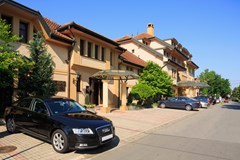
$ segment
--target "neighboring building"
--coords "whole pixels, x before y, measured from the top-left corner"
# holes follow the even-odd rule
[[[58,91],[57,95],[62,96],[69,97],[76,100],[82,104],[89,103],[101,106],[104,105],[102,112],[109,112],[111,108],[115,108],[120,106],[120,94],[121,92],[120,81],[114,80],[110,80],[106,81],[93,78],[92,75],[101,70],[111,70],[128,69],[138,74],[145,64],[142,60],[128,52],[124,49],[120,47],[118,43],[110,39],[88,29],[74,22],[69,23],[64,25],[60,25],[42,16],[39,12],[22,5],[14,1],[8,0],[0,0],[0,17],[5,20],[11,25],[13,33],[23,37],[21,41],[14,44],[17,51],[25,56],[29,56],[28,45],[27,43],[32,39],[34,33],[41,31],[46,41],[47,47],[47,51],[51,54],[56,65],[53,77],[57,85]],[[131,87],[137,81],[129,81],[126,87]]]
[[[174,86],[173,87],[175,91],[175,95],[179,95],[194,96],[197,94],[198,90],[194,88],[183,88],[177,86],[177,82],[185,80],[193,81],[195,76],[195,71],[199,67],[191,60],[192,56],[187,49],[182,46],[175,38],[170,39],[162,40],[155,36],[154,35],[154,28],[153,24],[148,24],[147,29],[147,33],[142,33],[135,36],[125,36],[116,40],[120,45],[138,57],[146,61],[152,61],[158,64],[165,71],[172,77],[173,82]]]
[[[122,53],[120,57],[119,68],[120,70],[124,70],[133,71],[133,72],[138,74],[138,76],[141,72],[144,66],[148,65],[147,64],[145,61],[136,56],[130,52],[129,51],[125,51],[123,54]],[[127,87],[126,85],[127,89],[127,93],[130,93],[131,89],[137,82],[137,80],[135,79],[133,80],[128,80]]]

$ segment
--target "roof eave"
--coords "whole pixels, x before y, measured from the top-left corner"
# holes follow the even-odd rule
[[[68,44],[71,44],[75,41],[73,40],[67,39],[62,37],[58,35],[53,33],[52,31],[50,34],[50,37],[56,40],[58,40],[64,42]]]
[[[34,10],[19,3],[15,1],[5,0],[0,0],[0,5],[5,4],[9,4],[15,7],[23,10],[32,14],[37,15],[41,15],[39,11]]]
[[[79,25],[74,22],[72,22],[59,28],[58,31],[61,32],[70,28],[75,28],[77,30],[81,31],[90,35],[97,38],[107,42],[107,43],[111,44],[115,46],[119,46],[120,45],[116,42],[108,38],[101,35],[86,28]]]

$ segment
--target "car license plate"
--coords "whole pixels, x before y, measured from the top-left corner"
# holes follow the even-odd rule
[[[112,134],[102,137],[102,141],[105,141],[109,139],[113,138],[113,134]]]

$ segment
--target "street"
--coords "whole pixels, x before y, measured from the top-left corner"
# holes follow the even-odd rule
[[[177,122],[167,125],[159,127],[145,133],[147,135],[138,139],[126,141],[126,144],[122,146],[94,157],[93,160],[98,160],[102,159],[109,160],[147,160],[145,159],[154,160],[224,160],[237,160],[240,156],[240,128],[239,124],[240,120],[240,103],[226,103],[228,104],[212,106],[204,112],[200,112],[193,116],[182,119]]]

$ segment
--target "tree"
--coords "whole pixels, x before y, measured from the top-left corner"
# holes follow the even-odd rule
[[[23,68],[24,71],[19,81],[19,88],[21,91],[19,92],[19,96],[23,97],[28,96],[30,95],[35,96],[45,97],[55,95],[56,91],[56,87],[54,82],[52,78],[53,76],[53,72],[55,65],[50,54],[47,51],[47,50],[44,38],[41,35],[39,31],[38,33],[34,35],[33,39],[29,42],[29,46],[30,56],[29,60],[33,62],[34,62],[34,64],[31,69],[32,70],[28,70],[28,68]]]
[[[154,93],[153,88],[148,85],[144,83],[140,83],[136,85],[135,85],[132,90],[130,94],[131,97],[135,97],[133,98],[139,100],[139,104],[143,104],[146,103],[147,100],[151,98]]]
[[[158,99],[162,96],[172,96],[172,87],[173,85],[172,80],[166,72],[162,70],[160,66],[153,62],[148,62],[144,69],[142,70],[144,71],[140,74],[139,83],[135,85],[132,89],[131,93],[134,97],[134,98],[138,100],[144,104],[148,103],[150,101],[154,101]]]
[[[22,68],[26,68],[31,66],[31,63],[24,57],[18,54],[14,48],[13,44],[21,39],[17,36],[12,34],[10,30],[11,26],[5,22],[5,20],[0,19],[0,94],[0,117],[3,113],[6,106],[11,105],[12,101],[13,89],[14,80],[18,78],[20,69]]]
[[[11,44],[14,42],[16,42],[20,40],[20,38],[15,35],[12,35],[10,28],[11,26],[7,24],[4,20],[0,19],[0,65],[0,88],[5,88],[13,85],[13,78],[17,78],[19,74],[19,69],[23,67],[27,67],[31,65],[28,61],[27,59],[20,55],[14,50],[14,46]]]
[[[210,95],[219,97],[220,96],[225,97],[231,93],[230,83],[228,79],[225,79],[220,76],[221,75],[216,74],[216,72],[212,71],[210,71],[207,69],[198,76],[199,80],[203,82],[207,82],[209,86],[211,87],[202,89],[202,94],[205,95]]]
[[[234,101],[238,101],[239,103],[240,99],[240,86],[237,87],[236,86],[233,90],[232,95],[232,100]]]

